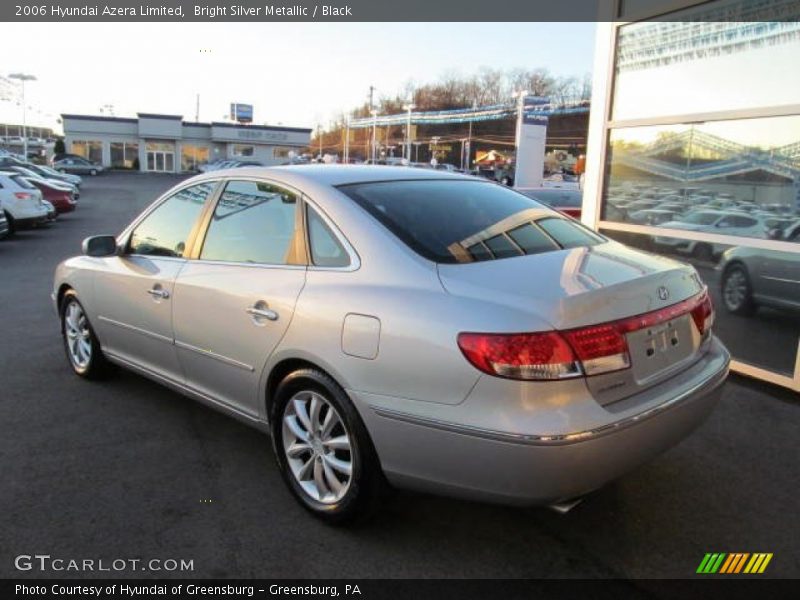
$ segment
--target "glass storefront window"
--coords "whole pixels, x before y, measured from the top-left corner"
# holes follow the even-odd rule
[[[174,160],[175,144],[168,142],[160,142],[148,141],[145,146],[146,154],[146,163],[148,171],[163,172],[175,172],[175,167]]]
[[[693,124],[612,129],[609,139],[602,220],[728,235],[783,240],[786,229],[800,221],[800,116],[721,121]]]
[[[281,147],[275,146],[277,147],[273,147],[273,158],[280,159],[289,158],[290,152],[294,149],[290,147]]]
[[[88,141],[76,140],[71,143],[71,153],[84,157],[91,161],[98,163],[102,163],[102,141]]]
[[[800,338],[800,253],[767,250],[742,246],[721,246],[722,253],[712,261],[696,260],[687,252],[693,241],[674,237],[667,246],[654,236],[607,230],[603,230],[604,235],[628,245],[691,262],[707,285],[715,308],[715,331],[736,360],[792,377],[794,371],[796,355]],[[795,241],[800,242],[800,234]]]
[[[800,78],[786,75],[794,72],[800,51],[800,5],[794,0],[773,0],[762,2],[747,0],[730,0],[707,4],[669,16],[671,21],[648,21],[629,24],[619,28],[615,66],[613,120],[733,110],[762,106],[797,104],[800,97]]]
[[[233,144],[231,150],[232,156],[241,157],[253,157],[255,149],[253,145]]]
[[[137,168],[138,158],[138,144],[126,142],[112,142],[110,145],[110,150],[111,166],[117,168],[123,168],[130,169]]]
[[[196,171],[201,164],[204,164],[209,162],[210,149],[205,146],[199,146],[187,144],[183,144],[181,150],[181,171]]]

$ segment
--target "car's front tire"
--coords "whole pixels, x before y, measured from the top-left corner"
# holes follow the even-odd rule
[[[721,284],[721,292],[723,304],[728,312],[742,316],[750,316],[755,312],[756,306],[753,297],[752,285],[746,269],[741,265],[737,264],[728,268],[724,273]]]
[[[68,290],[63,297],[60,308],[62,335],[65,349],[69,363],[75,373],[80,376],[89,379],[97,379],[107,374],[110,366],[102,351],[101,347],[83,307],[79,301],[74,290]]]
[[[342,388],[326,374],[312,367],[295,371],[283,379],[276,389],[272,406],[271,422],[273,445],[283,478],[290,490],[303,506],[320,519],[330,523],[341,523],[368,515],[374,509],[383,487],[383,477],[374,448],[360,416]]]

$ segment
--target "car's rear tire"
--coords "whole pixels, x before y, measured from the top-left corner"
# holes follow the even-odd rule
[[[305,368],[293,372],[283,379],[275,391],[270,418],[274,450],[284,481],[298,501],[315,516],[329,523],[343,523],[367,516],[373,511],[384,487],[384,480],[372,442],[360,417],[344,390],[328,375],[314,368]]]
[[[79,301],[74,290],[68,290],[63,297],[60,307],[62,336],[67,357],[71,367],[76,374],[87,379],[98,379],[108,374],[110,367],[83,307]]]
[[[746,268],[740,265],[735,265],[730,267],[724,272],[721,283],[721,288],[722,302],[728,312],[742,316],[751,316],[756,311],[756,305],[753,298],[752,285],[748,274]]]

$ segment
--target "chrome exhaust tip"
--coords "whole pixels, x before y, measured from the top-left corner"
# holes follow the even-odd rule
[[[570,511],[584,500],[584,495],[579,497],[551,504],[547,507],[559,514],[564,515]]]

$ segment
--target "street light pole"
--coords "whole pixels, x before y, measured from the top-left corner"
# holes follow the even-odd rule
[[[406,138],[406,143],[405,143],[407,154],[407,159],[410,163],[411,159],[411,129],[410,131],[411,123],[411,112],[416,106],[412,103],[408,103],[403,106],[403,110],[407,110]]]
[[[377,118],[377,113],[376,109],[371,111],[373,118],[372,146],[371,151],[371,163],[374,165],[376,161],[376,140]]]
[[[474,113],[469,122],[468,139],[466,145],[466,170],[469,171],[470,170],[471,148],[471,141],[473,129],[473,123]],[[472,105],[473,113],[477,110],[477,101],[474,100]]]
[[[349,165],[349,154],[350,132],[350,116],[348,114],[345,121],[345,134],[344,157],[344,163]]]
[[[20,80],[21,84],[23,119],[23,154],[24,160],[28,161],[27,146],[27,138],[26,115],[25,90],[25,81],[33,81],[37,80],[35,76],[23,73],[11,73],[8,78]]]

